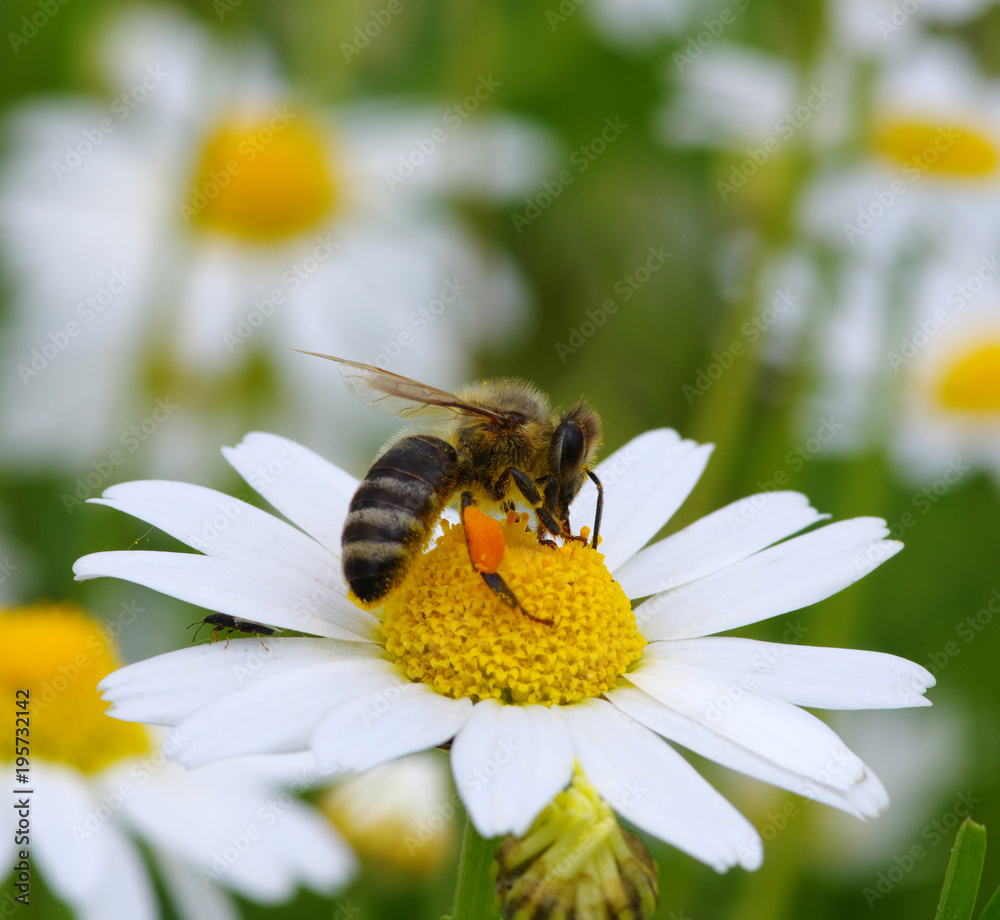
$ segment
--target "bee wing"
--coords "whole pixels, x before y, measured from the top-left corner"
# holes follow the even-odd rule
[[[375,411],[405,418],[420,418],[431,422],[450,420],[471,416],[501,421],[502,416],[485,408],[463,402],[453,394],[377,367],[315,352],[304,351],[300,352],[336,362],[347,387],[358,400]]]

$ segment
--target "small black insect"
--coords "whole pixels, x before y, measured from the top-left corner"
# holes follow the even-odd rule
[[[197,626],[192,642],[196,641],[199,632],[206,625],[212,627],[213,636],[226,629],[230,630],[226,637],[227,645],[231,634],[234,631],[252,634],[258,637],[275,635],[275,629],[256,622],[240,619],[222,613],[211,613],[202,620],[189,624],[188,629]],[[264,645],[262,638],[260,643]]]

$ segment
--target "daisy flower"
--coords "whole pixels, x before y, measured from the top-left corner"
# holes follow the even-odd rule
[[[912,308],[886,345],[881,367],[887,390],[893,397],[890,447],[898,465],[909,480],[921,483],[943,476],[950,487],[973,468],[983,469],[1000,479],[1000,290],[995,280],[1000,268],[996,255],[975,261],[967,254],[962,258],[936,260],[922,267],[915,280]]]
[[[236,421],[220,408],[251,387],[256,417],[303,425],[329,409],[329,399],[310,362],[288,350],[333,342],[373,363],[418,371],[431,354],[437,375],[465,377],[465,356],[483,342],[508,336],[520,328],[526,294],[510,258],[476,243],[448,203],[455,195],[495,203],[532,188],[547,166],[548,136],[515,117],[483,115],[501,82],[487,73],[460,98],[434,105],[402,100],[356,100],[328,111],[289,86],[266,47],[258,42],[223,44],[180,15],[138,8],[115,21],[99,47],[110,102],[71,97],[26,103],[7,123],[8,153],[0,171],[0,222],[8,235],[1,253],[14,289],[0,380],[0,423],[6,433],[0,452],[9,462],[83,467],[115,450],[126,460],[155,436],[157,451],[138,454],[167,468],[200,471],[201,445]],[[335,454],[344,444],[330,432],[328,447]]]
[[[849,150],[841,150],[812,180],[801,202],[799,222],[806,234],[849,253],[851,257],[890,261],[954,243],[958,237],[980,250],[986,234],[987,246],[999,236],[995,217],[1000,187],[1000,83],[983,77],[971,55],[959,43],[941,39],[927,39],[906,46],[880,60],[870,101],[857,103],[871,108],[867,125],[846,126],[857,138]]]
[[[920,41],[925,32],[924,27],[931,25],[955,28],[975,18],[992,4],[994,0],[834,0],[829,5],[833,33],[846,49],[876,57],[880,57],[892,52],[892,47]]]
[[[811,365],[817,376],[816,386],[802,406],[800,428],[815,426],[817,418],[834,418],[842,431],[826,445],[830,450],[849,453],[878,446],[887,452],[904,482],[933,486],[938,495],[976,468],[1000,477],[1000,310],[998,306],[1000,263],[996,255],[982,255],[956,246],[908,267],[905,278],[897,278],[891,266],[863,260],[847,263],[829,291],[829,315],[811,330]]]
[[[728,42],[719,42],[703,50],[695,57],[676,54],[671,66],[663,69],[668,81],[677,83],[677,90],[658,117],[661,135],[667,143],[679,146],[705,146],[734,151],[748,144],[762,143],[793,104],[798,79],[792,62],[752,48]]]
[[[690,0],[596,0],[585,8],[598,32],[611,44],[630,50],[644,50],[667,38],[677,35],[694,23],[697,14],[705,15],[711,10]],[[547,11],[546,18],[553,30],[577,9],[575,4],[561,3]],[[741,12],[746,9],[748,0],[734,0],[728,5]],[[727,5],[720,3],[719,8]]]
[[[77,578],[120,577],[206,608],[309,636],[269,638],[267,656],[254,639],[186,648],[127,666],[99,685],[116,719],[176,726],[186,740],[176,759],[192,767],[239,755],[312,751],[324,770],[361,772],[411,753],[449,743],[456,789],[481,836],[523,835],[544,807],[570,782],[576,764],[618,815],[721,871],[733,865],[756,868],[763,857],[757,831],[681,755],[674,745],[861,818],[876,817],[889,803],[882,784],[824,723],[803,708],[852,709],[921,706],[934,677],[913,662],[875,652],[787,645],[715,635],[811,605],[856,581],[900,550],[878,518],[856,518],[795,535],[824,519],[800,494],[773,491],[738,501],[647,547],[696,484],[712,451],[663,428],[640,435],[595,467],[606,487],[601,552],[573,540],[559,547],[539,544],[524,518],[511,513],[502,526],[506,548],[497,570],[527,609],[552,620],[545,623],[499,601],[472,567],[462,527],[446,514],[433,548],[415,557],[404,579],[377,611],[363,611],[349,599],[339,560],[341,530],[358,481],[320,457],[281,437],[256,432],[223,453],[236,470],[290,523],[204,487],[170,482],[134,482],[113,486],[99,501],[160,528],[200,552],[100,552],[77,560]],[[572,506],[575,521],[594,518],[596,490],[586,486]],[[205,524],[226,516],[227,525],[207,532]]]
[[[412,875],[428,875],[441,868],[455,849],[455,825],[456,807],[449,781],[449,772],[440,755],[423,753],[385,763],[362,774],[345,778],[328,789],[319,800],[319,805],[360,858],[381,867]]]
[[[16,806],[3,808],[0,866],[14,869],[15,882],[38,871],[51,891],[81,918],[148,920],[161,916],[150,874],[138,846],[147,848],[181,918],[230,920],[238,915],[226,889],[256,902],[275,903],[292,898],[300,884],[328,893],[346,882],[356,865],[351,851],[319,815],[285,791],[296,777],[316,776],[312,758],[238,759],[199,770],[185,770],[165,755],[183,747],[184,737],[107,719],[93,686],[121,663],[105,629],[74,605],[39,602],[28,607],[0,609],[5,638],[0,679],[7,700],[15,701],[25,729],[16,742],[12,731],[0,752],[7,774],[16,779],[12,790]]]

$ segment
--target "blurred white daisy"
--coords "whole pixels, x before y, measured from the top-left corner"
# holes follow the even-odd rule
[[[696,56],[676,55],[663,72],[672,93],[657,115],[658,132],[664,142],[672,146],[713,148],[730,155],[748,180],[768,164],[785,157],[790,149],[802,146],[819,150],[843,133],[846,116],[848,75],[833,58],[825,57],[804,72],[792,61],[751,47],[724,40],[711,44]]]
[[[944,476],[949,488],[972,469],[984,469],[1000,479],[1000,286],[996,279],[1000,272],[1000,252],[974,266],[971,259],[936,261],[919,269],[913,308],[907,315],[908,323],[888,342],[883,365],[886,376],[892,376],[896,403],[893,407],[892,451],[909,480],[926,482]],[[990,280],[977,286],[984,275]]]
[[[642,550],[693,489],[712,451],[665,429],[643,433],[596,467],[606,492],[602,553],[572,541],[557,549],[542,545],[512,512],[503,528],[506,549],[499,570],[525,606],[553,619],[549,625],[500,603],[471,566],[462,528],[445,519],[435,547],[415,559],[407,576],[377,613],[364,612],[349,600],[339,561],[341,531],[357,480],[303,448],[274,435],[251,434],[226,458],[291,524],[205,488],[170,482],[131,482],[108,489],[100,501],[148,522],[204,553],[104,552],[82,557],[75,566],[77,578],[119,577],[229,615],[309,634],[317,638],[270,638],[265,658],[256,639],[184,649],[125,667],[100,685],[117,719],[177,726],[186,741],[177,758],[190,767],[238,755],[312,750],[324,770],[356,772],[451,741],[450,758],[457,789],[480,835],[521,834],[571,778],[576,761],[602,797],[625,819],[721,871],[733,865],[758,867],[763,851],[754,829],[664,738],[744,773],[867,819],[889,804],[881,783],[826,725],[800,707],[841,709],[919,707],[934,679],[924,668],[885,653],[776,644],[714,635],[816,603],[859,579],[900,550],[878,518],[857,518],[794,535],[823,519],[800,494],[773,491],[739,501]],[[577,520],[591,519],[597,492],[588,486],[573,504]],[[228,526],[206,539],[204,526],[228,507]],[[627,597],[648,598],[633,611]]]
[[[843,429],[826,447],[842,453],[881,447],[891,456],[901,477],[910,484],[933,485],[941,494],[978,468],[1000,478],[1000,248],[990,255],[954,248],[893,272],[891,267],[876,261],[850,261],[830,285],[831,311],[815,328],[811,359],[818,383],[801,410],[800,427],[815,426],[817,418],[833,417]]]
[[[312,757],[243,758],[197,770],[186,770],[165,756],[183,747],[184,737],[108,720],[94,689],[98,680],[120,664],[111,640],[100,624],[73,605],[40,602],[28,607],[0,610],[5,640],[0,679],[5,695],[26,719],[27,731],[15,745],[13,732],[0,751],[18,808],[3,808],[0,866],[20,872],[39,872],[52,892],[79,917],[89,920],[146,920],[161,916],[155,890],[138,845],[147,847],[178,915],[191,920],[236,920],[238,909],[224,889],[259,903],[278,903],[292,898],[300,884],[328,894],[345,883],[355,869],[353,853],[320,815],[285,791],[301,778],[300,789],[317,777]],[[25,818],[28,837],[15,844],[20,819]]]
[[[792,104],[798,80],[794,66],[790,61],[758,50],[728,42],[719,42],[706,49],[694,59],[679,58],[663,69],[669,83],[677,83],[677,90],[659,115],[659,126],[664,141],[681,146],[706,146],[728,151],[763,142]]]
[[[316,432],[316,418],[329,410],[329,394],[309,362],[288,347],[321,348],[327,343],[376,363],[418,371],[431,360],[438,376],[463,378],[468,352],[482,342],[511,335],[520,326],[525,297],[518,273],[505,255],[479,246],[446,205],[449,194],[499,200],[530,189],[546,168],[547,137],[513,117],[478,115],[502,83],[487,73],[462,97],[436,106],[403,102],[355,102],[327,112],[287,86],[267,49],[259,44],[221,45],[200,27],[173,14],[138,8],[116,21],[102,41],[100,59],[112,102],[67,98],[30,103],[14,114],[7,126],[9,153],[0,173],[0,222],[8,235],[1,252],[14,292],[0,380],[1,456],[10,462],[59,464],[75,468],[117,453],[124,461],[155,437],[155,459],[163,468],[200,470],[200,444],[216,440],[221,426],[236,425],[233,436],[247,428],[232,412],[234,404],[292,430]],[[326,445],[335,455],[345,441],[321,425]]]
[[[456,848],[455,818],[458,811],[449,782],[447,766],[443,756],[436,753],[420,753],[383,764],[359,775],[347,777],[328,789],[319,800],[319,805],[360,858],[375,865],[413,875],[429,874],[441,868]]]
[[[858,110],[871,107],[867,125],[852,125],[858,146],[844,149],[813,179],[802,200],[800,222],[808,236],[830,243],[854,257],[889,261],[954,244],[960,239],[978,248],[1000,238],[1000,225],[996,219],[1000,190],[1000,82],[983,77],[972,57],[960,44],[942,39],[926,39],[880,61],[870,101],[858,100]]]
[[[934,710],[917,719],[901,714],[902,718],[892,718],[885,712],[836,713],[836,730],[865,752],[893,790],[894,807],[883,819],[871,825],[862,836],[841,814],[826,810],[817,815],[818,824],[809,841],[817,870],[828,875],[853,878],[872,874],[891,860],[890,854],[906,852],[915,841],[927,844],[927,838],[918,836],[928,822],[940,814],[940,802],[953,800],[957,792],[963,791],[962,778],[969,766],[968,728],[966,714],[955,707],[936,704]]]
[[[996,0],[834,0],[829,5],[832,35],[843,45],[845,51],[877,58],[894,53],[900,48],[923,40],[926,25],[958,26],[976,17],[993,4]]]
[[[646,49],[693,26],[697,14],[707,15],[715,5],[699,4],[691,0],[595,0],[584,7],[597,30],[611,43],[630,50]],[[581,4],[578,0],[565,0],[552,6],[546,14],[550,27],[556,30]],[[733,0],[728,6],[743,13],[749,0]],[[716,5],[722,9],[727,5],[721,2]]]

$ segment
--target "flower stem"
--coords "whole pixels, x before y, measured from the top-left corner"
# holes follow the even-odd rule
[[[453,909],[450,916],[451,920],[495,920],[498,911],[492,876],[490,870],[497,845],[496,841],[482,838],[476,830],[471,820],[467,817],[462,843]]]

